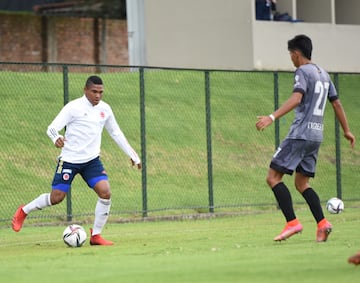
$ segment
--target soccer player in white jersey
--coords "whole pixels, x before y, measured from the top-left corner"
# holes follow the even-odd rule
[[[295,108],[295,117],[286,138],[282,142],[276,151],[271,161],[266,181],[273,192],[287,223],[281,233],[273,239],[277,241],[282,241],[303,230],[303,226],[296,217],[293,206],[291,195],[287,187],[282,180],[284,174],[292,175],[295,170],[295,186],[297,190],[305,199],[317,223],[316,238],[317,243],[326,241],[333,227],[324,216],[319,197],[308,181],[315,176],[316,163],[320,145],[323,139],[323,118],[326,100],[330,102],[343,130],[344,136],[353,148],[355,144],[355,137],[350,130],[345,113],[334,86],[327,72],[317,65],[311,62],[312,44],[311,39],[305,35],[298,35],[288,41],[288,48],[292,62],[296,68],[294,85],[292,94],[286,102],[274,112],[267,116],[257,116],[256,130],[263,130],[275,121]]]
[[[87,80],[84,89],[84,95],[80,98],[74,100],[66,104],[48,127],[47,134],[57,148],[61,148],[61,154],[60,154],[52,183],[52,188],[51,192],[42,194],[27,204],[19,207],[14,215],[12,222],[12,229],[17,232],[21,230],[24,221],[27,215],[33,211],[42,209],[60,203],[65,197],[71,188],[72,181],[77,174],[80,174],[89,187],[97,194],[98,198],[95,210],[95,217],[90,239],[90,245],[112,245],[112,242],[101,237],[102,230],[107,221],[109,215],[111,203],[111,192],[107,174],[99,158],[100,152],[102,131],[104,127],[120,148],[130,157],[132,165],[136,165],[138,169],[141,169],[141,163],[140,159],[128,142],[115,119],[114,115],[110,106],[102,100],[104,89],[102,79],[97,76],[90,76]],[[59,132],[66,127],[65,136],[60,135]]]

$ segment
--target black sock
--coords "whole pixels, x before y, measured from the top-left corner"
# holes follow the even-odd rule
[[[296,219],[295,213],[293,208],[292,199],[291,195],[286,185],[282,182],[280,182],[272,188],[272,190],[278,203],[281,210],[286,219],[287,223],[288,222],[293,220]]]
[[[320,202],[320,200],[317,194],[312,188],[307,188],[302,194],[302,195],[308,204],[311,211],[317,223],[319,223],[324,217],[323,211]]]

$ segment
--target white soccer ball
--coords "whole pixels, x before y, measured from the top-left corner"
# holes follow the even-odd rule
[[[341,213],[344,209],[344,204],[342,200],[336,197],[332,197],[334,198],[329,199],[326,205],[327,210],[332,214],[337,214]]]
[[[87,234],[82,226],[75,224],[73,224],[66,227],[63,233],[63,239],[65,243],[66,244],[70,247],[81,247],[85,242],[87,238]]]

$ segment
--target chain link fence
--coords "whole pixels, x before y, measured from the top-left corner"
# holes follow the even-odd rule
[[[177,69],[110,66],[15,63],[0,63],[1,98],[0,173],[2,187],[0,191],[1,203],[0,225],[9,225],[14,212],[19,205],[30,201],[42,193],[49,192],[59,150],[55,148],[46,134],[47,127],[66,102],[82,96],[85,82],[88,76],[97,73],[103,78],[105,90],[103,99],[111,105],[120,126],[130,143],[141,156],[144,165],[142,171],[132,169],[128,158],[104,131],[101,157],[109,176],[112,192],[111,219],[151,216],[168,216],[176,214],[192,214],[214,212],[234,212],[261,209],[276,208],[275,200],[265,181],[269,162],[278,143],[286,135],[293,118],[291,112],[263,132],[255,131],[256,115],[269,114],[291,94],[293,81],[293,72],[258,72],[190,70]],[[325,139],[320,151],[316,177],[312,181],[312,185],[318,192],[323,201],[338,195],[348,201],[360,200],[359,171],[359,153],[357,149],[351,150],[335,120],[332,107],[328,105],[325,116]],[[97,197],[78,175],[73,184],[71,196],[59,205],[32,214],[29,219],[59,221],[92,218]],[[358,92],[360,88],[360,74],[332,74],[354,134],[360,136],[357,113],[360,103]],[[294,192],[293,178],[287,175],[284,180],[293,192],[293,199],[296,204],[305,205],[302,197]]]

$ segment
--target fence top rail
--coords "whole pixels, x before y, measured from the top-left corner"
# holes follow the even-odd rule
[[[169,67],[153,66],[131,65],[122,65],[100,64],[88,64],[66,63],[60,63],[38,62],[10,62],[12,61],[6,62],[0,61],[0,65],[17,65],[42,66],[65,67],[65,66],[72,67],[88,67],[111,68],[128,68],[133,70],[142,69],[165,70],[193,71],[204,72],[244,72],[249,73],[247,72],[262,73],[292,73],[292,71],[278,70],[241,70],[231,69],[227,70],[223,69],[212,69],[190,68]],[[359,75],[360,72],[329,72],[329,74],[340,74],[355,75]]]

